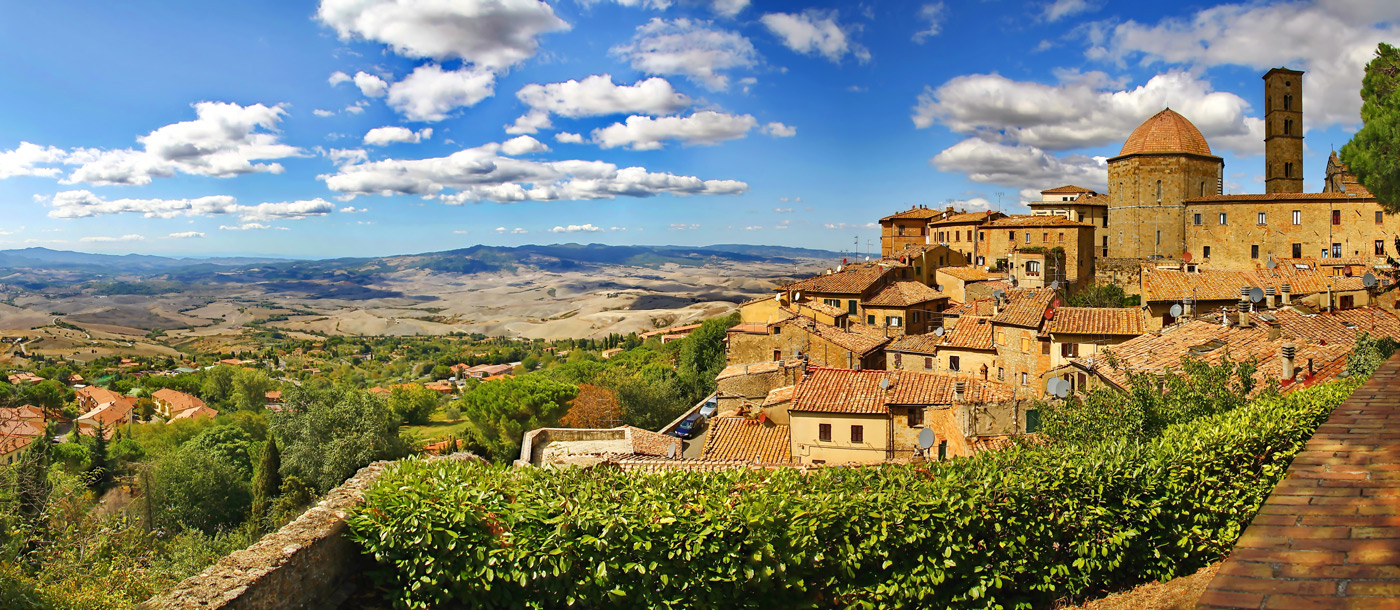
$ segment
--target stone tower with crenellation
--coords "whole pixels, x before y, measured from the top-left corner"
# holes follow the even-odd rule
[[[1302,80],[1303,72],[1286,68],[1273,68],[1263,76],[1265,87],[1265,143],[1266,171],[1265,175],[1266,193],[1303,193],[1303,159]]]

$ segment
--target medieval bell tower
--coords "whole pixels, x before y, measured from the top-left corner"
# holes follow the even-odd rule
[[[1303,193],[1303,177],[1302,72],[1285,68],[1273,68],[1263,76],[1265,87],[1265,172],[1266,193]]]

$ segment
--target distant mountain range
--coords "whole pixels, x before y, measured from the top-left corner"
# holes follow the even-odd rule
[[[380,274],[414,269],[461,274],[511,272],[523,267],[559,272],[614,266],[655,267],[668,264],[695,266],[731,262],[761,262],[794,263],[804,259],[835,259],[843,256],[835,252],[811,249],[737,244],[725,244],[697,247],[673,246],[621,246],[573,243],[506,247],[480,245],[456,250],[397,256],[308,260],[248,257],[179,258],[147,255],[107,255],[37,248],[0,250],[0,282],[16,283],[32,289],[56,285],[112,282],[122,276],[159,281],[168,292],[180,284],[331,281],[361,286],[373,281]]]

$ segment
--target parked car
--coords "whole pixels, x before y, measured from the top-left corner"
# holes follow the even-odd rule
[[[682,421],[672,433],[676,437],[684,439],[689,439],[693,437],[698,430],[701,417],[699,414],[694,414]]]
[[[717,398],[712,398],[705,402],[699,411],[700,415],[707,419],[711,417],[716,413],[718,405]]]

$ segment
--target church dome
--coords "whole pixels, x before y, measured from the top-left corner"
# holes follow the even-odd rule
[[[1189,120],[1168,108],[1149,118],[1136,128],[1124,143],[1119,156],[1143,153],[1183,153],[1212,156],[1209,145],[1201,133]]]

